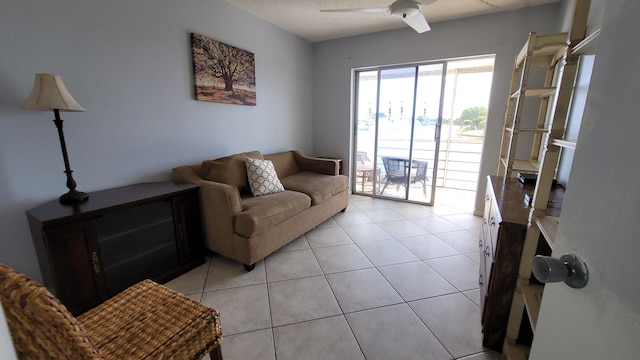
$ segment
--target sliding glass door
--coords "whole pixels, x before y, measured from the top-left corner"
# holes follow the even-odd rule
[[[428,65],[393,67],[372,71],[360,71],[356,73],[356,113],[357,125],[355,131],[356,154],[354,160],[354,192],[380,197],[399,199],[432,204],[435,191],[434,186],[438,160],[439,132],[442,116],[442,97],[446,67],[446,63],[433,63]]]

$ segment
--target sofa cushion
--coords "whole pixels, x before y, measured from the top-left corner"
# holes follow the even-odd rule
[[[203,161],[202,166],[205,172],[205,179],[216,182],[227,184],[236,187],[242,193],[249,193],[250,191],[247,178],[245,158],[263,159],[262,154],[258,151],[240,153],[213,160],[207,160]]]
[[[261,196],[284,191],[285,190],[279,179],[272,162],[269,160],[263,160],[250,158],[246,157],[245,161],[248,181],[253,196]]]
[[[311,199],[303,193],[291,191],[280,192],[258,197],[243,197],[242,201],[244,211],[236,215],[235,232],[245,237],[252,237],[272,228],[275,225],[295,215],[311,206]]]
[[[284,178],[299,172],[300,170],[296,162],[293,151],[286,151],[267,155],[263,158],[272,161],[280,179]]]
[[[348,189],[348,179],[346,176],[342,175],[333,176],[304,171],[281,179],[281,181],[285,189],[304,193],[311,197],[312,205],[319,204],[326,199],[336,194]]]

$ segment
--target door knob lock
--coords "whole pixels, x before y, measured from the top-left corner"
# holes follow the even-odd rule
[[[538,255],[533,259],[532,268],[533,273],[538,280],[544,283],[558,282],[562,281],[569,286],[577,289],[585,287],[588,281],[588,271],[586,265],[575,254],[564,254],[559,259],[546,256]]]

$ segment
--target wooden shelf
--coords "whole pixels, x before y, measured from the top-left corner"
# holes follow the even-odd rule
[[[547,125],[546,118],[549,106],[554,106],[555,102],[551,98],[557,95],[558,87],[554,85],[555,72],[560,59],[563,59],[566,55],[569,44],[569,38],[567,32],[543,35],[531,31],[523,47],[517,55],[511,80],[509,97],[505,117],[505,124],[502,138],[501,153],[501,158],[508,158],[507,163],[499,163],[497,176],[511,176],[514,171],[525,173],[539,173],[538,159],[543,145],[550,133],[550,129]],[[514,159],[515,155],[518,150],[518,133],[534,134],[530,156],[528,161],[522,162]],[[536,125],[530,125],[528,129],[520,128],[522,117],[526,118],[531,115],[523,113],[524,104],[528,98],[537,99],[539,108]],[[541,66],[545,68],[545,74],[542,82],[535,87],[526,87],[531,68]]]
[[[142,232],[146,229],[154,228],[160,226],[164,224],[171,224],[173,221],[173,217],[165,217],[167,218],[155,219],[148,223],[135,227],[124,229],[115,229],[118,231],[112,233],[105,236],[100,236],[99,240],[101,244],[108,243],[110,240],[126,238],[131,236]],[[100,229],[97,230],[100,232]]]
[[[539,88],[529,88],[525,90],[524,95],[524,96],[529,97],[537,97],[541,98],[545,97],[549,97],[555,94],[555,90],[557,90],[553,87],[543,87]],[[521,92],[522,91],[518,90],[511,94],[511,98],[515,98],[519,96],[520,96]]]
[[[541,134],[548,133],[548,129],[542,128],[520,128],[519,130],[520,132],[533,133],[539,133]]]
[[[557,229],[559,222],[559,218],[550,216],[545,216],[536,218],[536,223],[547,242],[552,250],[555,243]]]
[[[541,304],[544,285],[530,284],[522,286],[522,294],[531,326],[534,333],[536,326]]]
[[[544,35],[537,35],[535,39],[535,43],[533,47],[533,52],[531,55],[534,57],[548,57],[552,56],[552,58],[548,60],[552,64],[562,57],[568,46],[568,33],[564,32],[565,33],[560,33]],[[522,48],[517,56],[516,64],[521,64],[524,59],[527,55],[529,50],[529,41],[527,41]]]
[[[155,245],[144,247],[140,246],[136,247],[131,247],[124,250],[120,260],[116,262],[105,264],[104,269],[106,273],[128,266],[128,265],[140,263],[140,259],[154,257],[152,256],[168,250],[169,254],[175,246],[175,243],[160,243],[159,245]],[[156,258],[160,258],[157,255]]]
[[[514,172],[517,172],[529,174],[534,174],[538,173],[539,169],[539,162],[534,160],[524,159],[514,159],[514,162],[512,168]],[[501,161],[506,167],[506,159],[502,157]]]
[[[548,131],[548,129],[540,128],[519,128],[518,131],[522,133],[547,133]],[[515,128],[511,127],[507,127],[506,126],[505,131],[509,132],[513,132]]]

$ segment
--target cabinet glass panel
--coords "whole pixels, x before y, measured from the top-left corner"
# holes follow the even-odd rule
[[[106,214],[96,219],[96,226],[108,292],[111,296],[142,279],[148,278],[153,279],[170,271],[178,265],[178,261],[171,201],[162,201]]]

